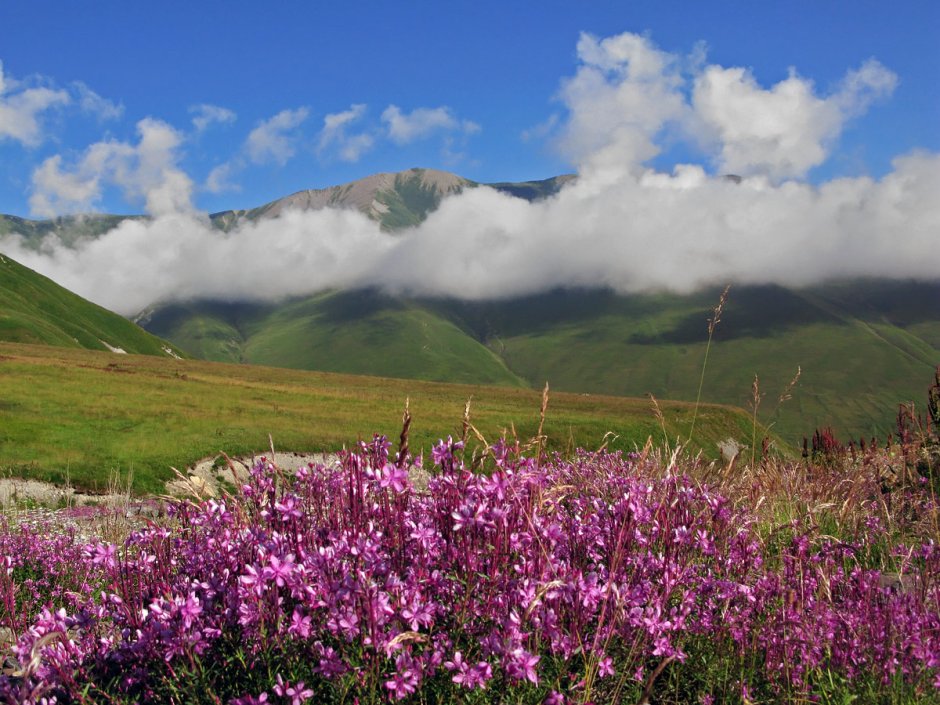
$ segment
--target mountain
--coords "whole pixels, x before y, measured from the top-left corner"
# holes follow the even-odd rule
[[[797,290],[774,286],[733,287],[714,336],[703,385],[703,400],[742,406],[750,405],[752,384],[757,374],[762,396],[758,416],[784,436],[796,442],[819,426],[832,425],[843,438],[876,435],[882,438],[893,426],[898,403],[913,401],[922,409],[933,368],[940,362],[940,282],[856,281]],[[654,294],[627,297],[601,291],[558,291],[513,301],[482,304],[448,303],[441,310],[465,322],[469,330],[499,352],[507,367],[531,383],[546,379],[558,390],[633,395],[649,392],[661,398],[696,399],[707,342],[707,321],[720,296],[717,290],[690,295]],[[790,400],[778,401],[799,367],[802,373]]]
[[[221,212],[212,215],[213,222],[222,229],[229,230],[242,221],[276,217],[287,209],[311,210],[329,207],[357,209],[380,222],[385,229],[392,230],[420,223],[428,213],[436,208],[444,197],[479,185],[452,173],[428,169],[412,169],[398,173],[380,173],[346,184],[323,189],[301,191],[254,209]]]
[[[385,231],[391,231],[419,224],[429,213],[437,208],[444,197],[468,189],[485,185],[513,196],[532,201],[551,196],[576,177],[569,174],[538,181],[481,184],[447,172],[430,169],[413,168],[402,172],[377,174],[352,182],[323,189],[304,190],[251,209],[229,210],[211,214],[209,218],[216,228],[228,232],[243,222],[275,218],[288,209],[310,210],[329,207],[359,210],[380,223]],[[31,220],[9,215],[0,215],[0,235],[19,234],[27,245],[37,250],[46,235],[56,235],[68,246],[83,238],[96,238],[128,219],[143,219],[147,216],[131,215],[88,214],[44,220]]]
[[[371,291],[332,291],[270,305],[194,301],[157,307],[138,318],[141,325],[193,355],[207,359],[405,378],[540,387],[547,379],[558,390],[695,400],[707,341],[707,321],[720,293],[619,295],[606,291],[561,290],[517,299],[479,303],[393,297]],[[794,442],[821,425],[832,425],[842,436],[884,435],[892,426],[899,401],[921,402],[934,366],[940,362],[940,277],[933,283],[857,280],[799,289],[770,286],[734,287],[710,352],[703,387],[703,401],[746,406],[756,374],[759,379],[759,417]],[[394,174],[379,174],[328,189],[302,191],[257,208],[216,213],[211,219],[220,230],[230,230],[245,221],[274,218],[289,208],[355,207],[379,222],[389,233],[421,222],[448,195],[480,185],[456,175],[428,169],[414,169]],[[53,221],[0,220],[0,228],[21,233],[37,247],[44,233],[57,232],[68,238],[91,237],[121,216],[91,216]],[[574,177],[562,176],[542,181],[488,184],[508,194],[531,201],[552,196]],[[799,366],[803,374],[790,400],[777,401]]]
[[[349,183],[324,189],[301,191],[256,208],[248,210],[223,211],[210,216],[218,228],[228,231],[242,221],[276,217],[288,209],[311,210],[329,207],[357,209],[379,222],[387,232],[419,224],[431,212],[437,208],[444,197],[484,185],[447,172],[430,169],[413,168],[399,173],[380,173]],[[548,197],[556,193],[567,183],[574,179],[574,175],[564,175],[539,181],[490,183],[485,185],[512,196],[532,201]]]
[[[0,341],[31,343],[95,350],[179,357],[185,355],[179,348],[145,331],[137,325],[64,289],[50,280],[4,255],[0,255]]]
[[[61,217],[45,220],[31,220],[10,215],[0,215],[0,237],[10,234],[20,235],[26,243],[38,249],[42,239],[48,235],[56,235],[68,246],[83,238],[95,238],[111,230],[126,219],[141,219],[145,216],[131,216],[100,214],[89,214]]]
[[[561,290],[519,299],[481,303],[396,298],[373,291],[329,292],[274,305],[195,302],[166,306],[153,311],[141,324],[196,356],[209,359],[394,377],[539,386],[547,380],[559,391],[695,400],[707,343],[707,323],[720,293],[714,290],[686,296],[667,294],[622,296],[606,291]],[[759,418],[794,443],[820,426],[831,425],[844,437],[883,436],[891,428],[899,401],[922,402],[933,368],[940,360],[940,283],[857,281],[799,290],[770,286],[733,288],[714,337],[703,387],[703,401],[748,406],[755,374],[759,379]],[[803,372],[790,400],[778,401],[799,367]]]
[[[280,304],[269,305],[199,301],[160,307],[136,319],[143,327],[171,339],[193,355],[207,360],[246,363],[301,369],[437,381],[523,387],[529,384],[509,369],[498,354],[453,321],[419,302],[392,299],[372,291],[350,292],[326,292]]]

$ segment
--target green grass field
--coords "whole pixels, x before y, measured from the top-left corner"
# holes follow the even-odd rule
[[[234,455],[263,451],[269,446],[269,433],[279,451],[334,451],[378,432],[397,440],[405,398],[410,398],[412,451],[427,450],[441,436],[460,435],[465,402],[472,396],[472,421],[489,441],[513,426],[521,440],[536,435],[541,395],[534,390],[410,381],[133,355],[121,355],[54,347],[0,343],[0,474],[42,479],[90,490],[104,490],[113,471],[132,478],[135,492],[163,492],[163,482],[172,477],[171,466],[181,469],[199,459],[222,452]],[[647,400],[579,394],[551,393],[544,430],[551,448],[600,447],[607,432],[617,434],[610,447],[628,450],[643,445],[650,436],[660,443],[664,436]],[[730,437],[748,440],[752,430],[749,416],[738,408],[708,405],[699,409],[694,445],[714,458],[718,441]],[[661,402],[668,438],[686,437],[691,422],[692,404]]]

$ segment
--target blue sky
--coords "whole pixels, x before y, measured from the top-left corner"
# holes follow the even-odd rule
[[[798,176],[816,183],[833,177],[886,174],[893,158],[917,148],[940,151],[939,2],[664,3],[660,2],[276,2],[95,2],[91,3],[8,0],[0,5],[0,60],[7,85],[0,101],[43,87],[59,98],[34,114],[36,129],[28,134],[4,124],[0,108],[0,212],[29,216],[39,166],[58,154],[60,174],[74,172],[95,143],[137,144],[141,120],[158,121],[174,131],[173,163],[192,180],[192,202],[202,211],[254,206],[300,189],[331,185],[377,172],[420,166],[450,170],[479,181],[538,179],[579,169],[578,160],[560,144],[572,110],[559,93],[579,67],[578,41],[583,31],[602,39],[626,32],[644,34],[660,50],[686,61],[705,46],[705,64],[748,68],[758,85],[768,90],[794,70],[823,98],[836,90],[847,73],[873,58],[896,77],[895,87],[845,122],[825,159]],[[146,196],[114,178],[101,180],[90,206],[109,212],[142,212]],[[715,157],[686,140],[665,140],[648,164],[669,172],[676,161],[700,162],[715,170]],[[248,142],[250,133],[280,114],[277,142]],[[342,137],[324,138],[326,116],[346,124]],[[207,121],[200,131],[192,121],[201,114]],[[402,118],[398,133],[393,130],[395,114]]]

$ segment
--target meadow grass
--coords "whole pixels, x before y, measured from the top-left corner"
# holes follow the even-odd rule
[[[181,469],[199,459],[225,452],[232,456],[265,452],[272,439],[277,449],[295,451],[335,451],[375,432],[393,435],[397,432],[406,398],[412,413],[411,445],[414,452],[428,451],[438,438],[463,434],[461,421],[466,401],[471,398],[472,423],[488,441],[513,428],[524,439],[537,434],[541,394],[533,390],[435,383],[107,353],[38,346],[0,343],[0,474],[64,483],[68,479],[78,490],[103,491],[112,472],[131,477],[136,493],[163,493],[165,481],[172,478],[171,466]],[[672,442],[688,434],[694,405],[662,401],[663,425],[652,415],[648,400],[553,392],[543,428],[549,449],[597,448],[606,441],[611,449],[631,450],[645,445],[650,436]],[[743,411],[725,406],[703,405],[699,408],[694,441],[707,457],[717,457],[717,443],[727,438],[750,439],[752,422]]]

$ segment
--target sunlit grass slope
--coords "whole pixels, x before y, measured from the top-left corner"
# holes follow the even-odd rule
[[[132,473],[136,491],[160,492],[172,466],[182,468],[196,460],[224,451],[232,455],[264,451],[271,435],[280,450],[313,451],[335,450],[378,431],[397,439],[405,398],[411,398],[411,449],[428,450],[437,438],[460,434],[465,402],[472,396],[472,421],[490,441],[512,427],[523,440],[537,434],[541,393],[532,390],[433,383],[130,355],[119,355],[52,347],[0,343],[0,469],[4,474],[45,479],[89,489],[104,489],[111,472]],[[631,450],[651,436],[660,441],[663,433],[646,400],[552,392],[544,429],[552,448],[599,447],[608,431],[617,435],[610,447]],[[730,437],[750,439],[751,421],[740,409],[706,405],[699,410],[695,434],[696,444],[714,458],[718,441]],[[661,402],[669,439],[687,435],[692,413],[691,404]]]
[[[500,356],[455,323],[417,303],[401,301],[369,291],[325,293],[274,306],[204,302],[169,306],[158,310],[146,324],[149,329],[169,338],[191,354],[208,360],[240,362],[314,370],[463,383],[527,386],[526,382],[509,370]]]
[[[94,304],[61,287],[51,280],[18,263],[4,255],[0,255],[0,340],[102,350],[107,350],[109,346],[133,353],[167,356],[172,354],[181,354],[179,350],[117,314]]]

